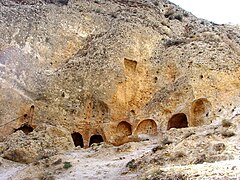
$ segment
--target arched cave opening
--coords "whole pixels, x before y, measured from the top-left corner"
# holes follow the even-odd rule
[[[157,133],[157,125],[155,121],[151,119],[147,119],[142,121],[138,124],[136,131],[137,134],[143,134],[156,135]]]
[[[132,128],[131,124],[125,121],[122,121],[118,124],[117,129],[117,133],[122,135],[123,136],[128,136],[132,134]]]
[[[14,132],[21,130],[22,130],[26,135],[33,131],[33,128],[27,124],[25,124],[19,128],[14,130]]]
[[[171,129],[172,128],[183,128],[188,127],[188,125],[187,116],[183,113],[179,113],[174,115],[173,115],[168,122],[167,130]]]
[[[84,147],[83,139],[81,134],[77,132],[75,132],[71,134],[74,144],[76,147],[79,146],[82,148]]]
[[[205,98],[201,98],[192,102],[191,109],[191,126],[197,126],[207,124],[211,122],[211,119],[209,118],[211,111],[211,107],[212,107],[210,102]]]
[[[89,146],[90,146],[94,143],[99,143],[103,142],[103,137],[100,135],[92,135],[90,139],[90,141]]]

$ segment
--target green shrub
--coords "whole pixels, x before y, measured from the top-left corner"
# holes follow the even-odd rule
[[[126,166],[127,168],[132,169],[136,169],[137,167],[135,160],[136,159],[133,159],[127,163]]]
[[[96,9],[95,12],[99,14],[100,12],[101,14],[101,10],[100,9]]]
[[[68,168],[72,167],[71,162],[64,162],[64,164],[63,168],[66,169],[70,169]]]

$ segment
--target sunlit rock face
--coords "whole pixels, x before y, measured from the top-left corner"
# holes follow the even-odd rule
[[[0,7],[0,102],[0,137],[2,141],[16,130],[22,130],[27,127],[34,129],[39,127],[42,123],[62,128],[69,132],[68,136],[73,138],[75,144],[86,148],[93,142],[99,142],[103,141],[117,145],[130,141],[143,134],[155,135],[162,131],[173,128],[185,128],[191,126],[199,126],[210,123],[217,119],[230,118],[238,113],[239,100],[239,76],[240,34],[237,28],[214,24],[197,18],[167,1],[140,1],[106,0],[92,1],[83,0],[63,1],[39,1],[21,0],[21,1],[1,2]]]

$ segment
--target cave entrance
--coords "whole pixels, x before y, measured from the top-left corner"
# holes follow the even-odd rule
[[[147,119],[142,121],[138,124],[136,131],[137,134],[143,134],[156,135],[157,133],[157,125],[155,121],[151,119]]]
[[[103,142],[103,137],[100,135],[93,135],[92,137],[91,135],[89,146],[90,146],[94,143],[99,143]]]
[[[123,121],[119,123],[117,127],[117,133],[122,136],[128,136],[132,134],[132,128],[131,124],[127,123],[129,122]]]
[[[172,128],[183,128],[188,127],[188,125],[187,116],[183,113],[179,113],[174,115],[173,115],[168,122],[167,130],[171,129]]]
[[[77,132],[75,132],[71,134],[75,147],[80,146],[82,149],[84,146],[83,139],[81,134]]]
[[[192,102],[191,109],[191,126],[197,126],[211,123],[210,112],[211,114],[211,103],[205,98],[201,98]]]
[[[22,126],[21,127],[17,129],[16,128],[14,132],[21,130],[27,135],[28,134],[33,131],[33,128],[30,126],[26,124]]]

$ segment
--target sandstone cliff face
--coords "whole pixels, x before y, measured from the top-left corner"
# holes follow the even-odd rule
[[[21,131],[17,131],[17,132],[7,137],[5,143],[1,144],[0,153],[4,155],[2,156],[6,159],[12,160],[17,162],[28,163],[35,162],[41,159],[46,158],[61,152],[72,149],[75,146],[72,139],[70,133],[63,128],[59,128],[51,126],[42,125],[38,128],[36,128],[34,132],[30,134],[25,134]]]
[[[35,1],[30,3],[23,1],[13,1],[0,4],[0,106],[0,135],[1,141],[16,130],[23,130],[30,131],[38,127],[43,123],[53,126],[64,128],[75,138],[83,138],[74,144],[86,147],[93,142],[105,141],[117,145],[127,142],[141,134],[147,134],[154,135],[166,129],[208,124],[217,119],[229,119],[238,114],[240,75],[239,63],[240,47],[240,37],[239,28],[222,25],[217,25],[197,18],[167,1],[134,1],[114,0],[84,1],[73,0],[66,3],[55,1]]]

